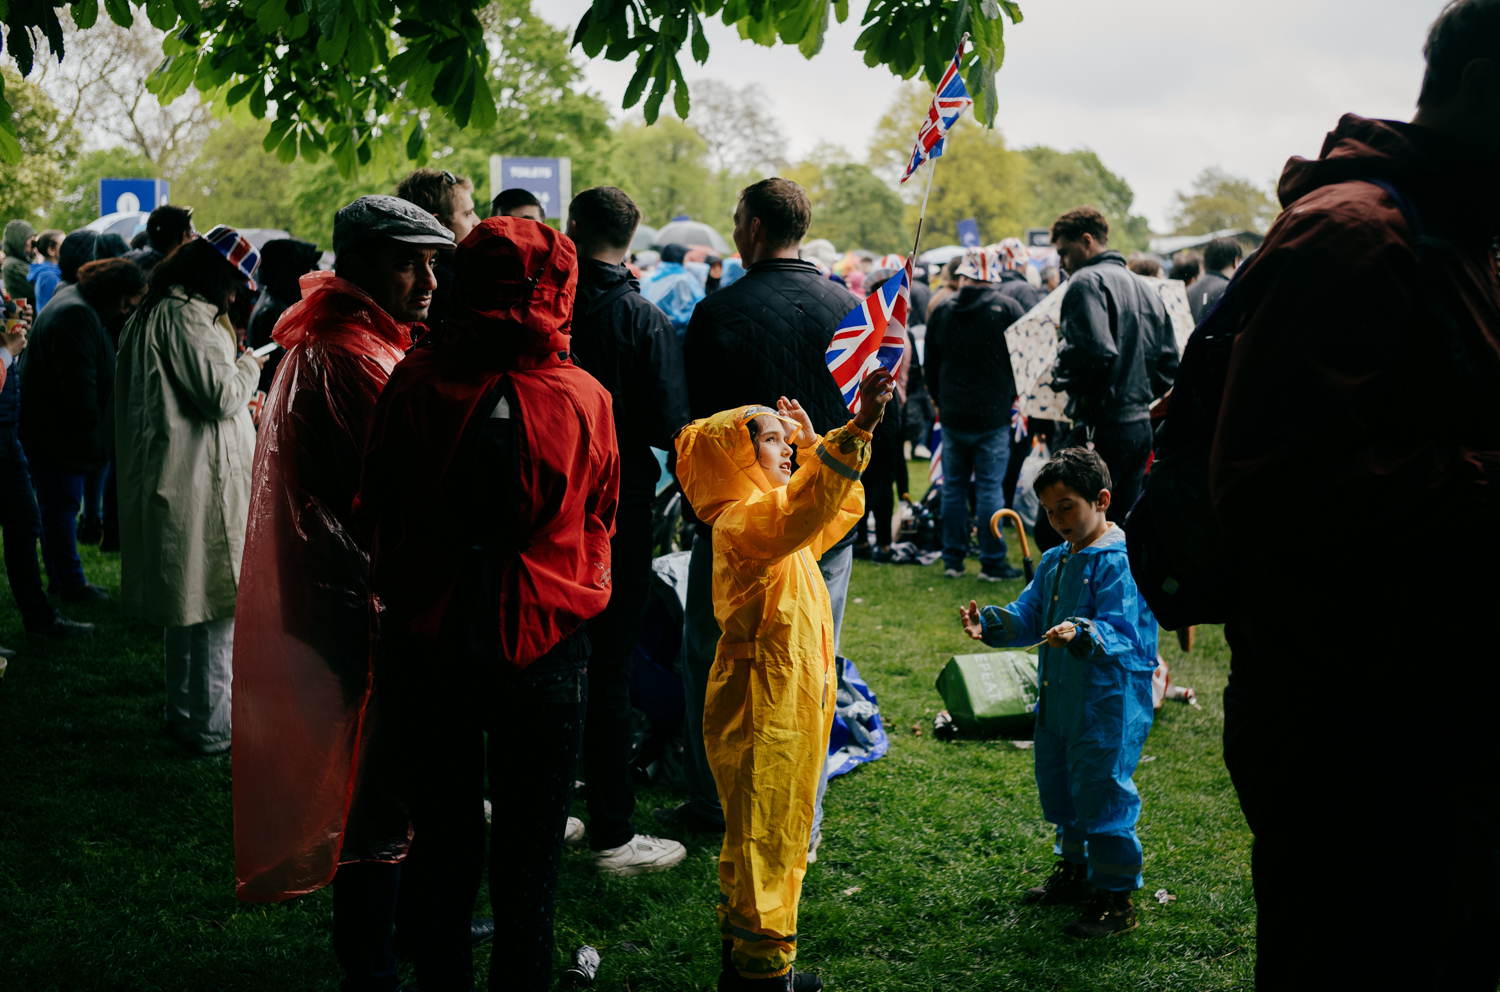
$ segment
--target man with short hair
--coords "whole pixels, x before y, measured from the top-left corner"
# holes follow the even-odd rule
[[[1203,274],[1193,285],[1188,293],[1190,310],[1196,325],[1217,304],[1239,264],[1243,254],[1243,247],[1237,239],[1230,237],[1221,237],[1208,242],[1203,254]]]
[[[1152,443],[1149,406],[1172,387],[1179,359],[1174,332],[1160,296],[1127,268],[1122,253],[1108,248],[1109,224],[1101,212],[1086,205],[1062,214],[1052,226],[1051,239],[1069,273],[1068,288],[1062,300],[1053,388],[1068,393],[1067,415],[1074,425],[1070,435],[1059,442],[1059,447],[1084,447],[1096,451],[1109,467],[1113,486],[1109,521],[1121,524],[1139,496]],[[1044,516],[1036,524],[1037,543],[1046,551],[1061,541]]]
[[[147,219],[146,232],[148,240],[147,246],[127,253],[125,257],[136,263],[148,276],[157,264],[174,250],[191,239],[194,233],[192,221],[192,206],[163,205],[153,210]]]
[[[687,388],[678,336],[663,312],[640,296],[638,283],[624,264],[641,213],[632,200],[619,188],[601,185],[579,193],[569,206],[568,234],[577,247],[579,272],[571,341],[574,360],[610,390],[620,457],[620,493],[615,533],[611,540],[612,590],[608,607],[588,625],[592,649],[584,755],[589,841],[595,865],[606,874],[629,875],[669,868],[683,860],[687,851],[680,843],[636,833],[630,822],[635,803],[630,762],[632,715],[630,700],[631,657],[640,631],[650,585],[653,544],[652,513],[660,467],[651,447],[671,451],[673,434],[689,419]]]
[[[1224,703],[1224,757],[1254,839],[1252,871],[1258,913],[1256,983],[1264,989],[1494,989],[1500,979],[1500,743],[1494,716],[1500,676],[1485,630],[1500,593],[1494,562],[1500,554],[1500,409],[1500,293],[1494,250],[1500,231],[1500,0],[1457,0],[1444,6],[1425,39],[1426,70],[1411,123],[1343,115],[1316,159],[1291,158],[1279,178],[1281,213],[1217,310],[1235,335],[1209,460],[1211,496],[1240,580],[1225,632],[1233,654]],[[1287,706],[1285,675],[1309,672],[1339,693],[1335,706]],[[1415,520],[1440,525],[1410,565],[1392,539]],[[1305,534],[1311,523],[1319,553],[1293,567],[1282,551],[1288,534]],[[1431,700],[1413,705],[1413,675],[1437,664]],[[1421,857],[1435,826],[1442,838],[1437,865]],[[1337,841],[1322,844],[1313,826],[1327,826]],[[1408,712],[1413,733],[1391,733]]]
[[[478,223],[473,197],[474,186],[471,178],[454,175],[451,171],[417,168],[403,178],[394,191],[395,196],[413,203],[430,214],[453,234],[455,245],[462,242]],[[441,251],[434,260],[433,271],[438,283],[423,323],[434,331],[440,330],[450,310],[453,290],[453,272],[451,255]]]
[[[928,322],[925,350],[925,380],[943,428],[942,463],[944,478],[941,507],[944,573],[949,578],[962,577],[969,541],[969,481],[974,477],[979,526],[980,580],[995,582],[1016,578],[1023,573],[1006,562],[1007,544],[990,529],[989,520],[1004,504],[1003,487],[1010,456],[1011,409],[1017,393],[1005,330],[1026,314],[1022,304],[989,278],[999,272],[995,250],[971,250],[956,271],[958,293],[935,308]]]
[[[491,204],[490,217],[512,216],[529,219],[539,223],[545,223],[544,209],[536,196],[528,190],[517,188],[510,188],[502,191],[495,196]]]
[[[774,405],[783,396],[799,400],[820,435],[846,423],[851,414],[826,364],[826,352],[838,324],[858,303],[846,290],[823,276],[815,263],[799,259],[798,248],[811,220],[811,205],[802,188],[790,180],[772,177],[743,188],[734,215],[733,237],[746,271],[742,277],[697,305],[682,344],[692,418],[697,419],[740,404]],[[658,819],[694,830],[720,833],[724,827],[716,786],[702,744],[702,716],[708,675],[721,634],[712,604],[712,528],[699,523],[693,544],[681,656],[687,710],[684,767],[690,799],[674,809],[656,811]],[[837,647],[851,568],[854,535],[852,530],[818,561],[830,596]],[[821,793],[813,831],[814,850],[820,838]]]
[[[1041,269],[1040,274],[1044,293],[1049,294],[1057,289],[1061,281],[1061,275],[1057,266],[1047,266]]]

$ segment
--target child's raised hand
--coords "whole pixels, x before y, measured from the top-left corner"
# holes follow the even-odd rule
[[[1077,626],[1069,621],[1055,626],[1047,631],[1045,636],[1047,644],[1054,648],[1063,648],[1077,636]]]
[[[971,600],[967,608],[960,607],[959,612],[962,625],[966,633],[973,639],[982,640],[984,627],[976,601]]]
[[[872,431],[881,420],[886,405],[894,395],[894,378],[889,370],[880,365],[864,377],[859,388],[859,409],[854,418],[855,425],[865,431]]]
[[[799,424],[800,430],[792,442],[798,447],[804,447],[812,443],[818,437],[809,416],[799,401],[782,396],[778,399],[777,410],[779,415],[795,421]]]

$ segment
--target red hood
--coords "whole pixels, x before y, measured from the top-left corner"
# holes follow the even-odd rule
[[[458,246],[454,258],[454,301],[447,323],[458,335],[481,336],[499,346],[505,367],[525,368],[565,361],[570,345],[570,327],[577,281],[577,256],[572,241],[548,226],[518,217],[492,217],[481,222]]]
[[[1318,160],[1291,157],[1284,169],[1277,190],[1283,208],[1321,187],[1361,179],[1384,179],[1410,195],[1421,206],[1425,220],[1440,218],[1456,223],[1463,229],[1445,232],[1451,237],[1490,240],[1500,229],[1500,196],[1495,179],[1500,164],[1481,156],[1470,147],[1429,128],[1401,122],[1370,119],[1347,113],[1327,136]]]
[[[411,347],[411,324],[396,321],[361,288],[329,271],[314,271],[301,276],[299,282],[302,298],[285,311],[273,330],[272,339],[288,351],[312,333],[328,333],[334,329],[371,333],[403,352]]]

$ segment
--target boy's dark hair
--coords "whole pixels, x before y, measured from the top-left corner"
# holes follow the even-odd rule
[[[535,206],[545,215],[545,209],[537,197],[528,190],[520,188],[504,189],[492,199],[490,217],[508,216],[512,211],[529,206]]]
[[[1210,241],[1205,248],[1203,257],[1205,270],[1218,271],[1230,265],[1243,256],[1244,250],[1240,242],[1233,237],[1222,237]]]
[[[1142,253],[1138,252],[1131,255],[1127,263],[1129,270],[1139,275],[1153,277],[1160,277],[1162,273],[1160,262],[1156,258]]]
[[[1183,251],[1174,256],[1170,272],[1170,278],[1187,282],[1197,278],[1202,272],[1202,258],[1197,252]]]
[[[33,242],[34,250],[44,257],[60,245],[65,236],[63,231],[56,229],[47,229],[35,235]]]
[[[1113,488],[1107,464],[1097,453],[1082,447],[1071,447],[1059,450],[1045,464],[1037,475],[1033,488],[1038,495],[1055,484],[1059,484],[1092,502],[1097,501],[1099,492]]]
[[[1106,245],[1108,241],[1109,227],[1107,220],[1099,210],[1091,206],[1082,206],[1066,212],[1058,217],[1052,226],[1050,232],[1051,241],[1054,245],[1061,240],[1076,242],[1085,234],[1089,234],[1101,245]]]
[[[182,238],[192,230],[192,208],[169,205],[164,205],[153,210],[149,216],[146,229],[151,246],[157,251],[165,255],[182,242]]]
[[[139,250],[146,247],[149,243],[149,231],[144,228],[134,234],[130,241],[130,246],[132,250]]]
[[[141,305],[142,310],[150,310],[167,296],[174,287],[179,286],[191,292],[195,292],[215,304],[220,314],[227,313],[231,292],[245,285],[245,277],[212,244],[201,238],[195,238],[175,250],[153,268],[150,275],[147,293]]]
[[[146,284],[145,274],[136,263],[120,256],[88,262],[79,267],[77,283],[79,291],[93,308],[100,313],[101,319],[107,320],[111,317],[121,301],[141,294]]]
[[[757,218],[761,221],[770,248],[779,249],[795,246],[801,242],[810,224],[811,206],[806,193],[797,183],[781,178],[769,178],[745,187],[739,195],[744,206],[746,219]]]
[[[1427,65],[1418,101],[1418,105],[1429,105],[1447,100],[1458,90],[1465,67],[1472,61],[1478,59],[1492,59],[1500,69],[1500,0],[1453,0],[1445,6],[1431,27],[1424,48]]]
[[[597,186],[583,191],[573,198],[568,211],[569,220],[577,222],[580,235],[587,239],[600,241],[615,249],[624,249],[629,247],[641,217],[640,209],[623,190],[612,186]]]
[[[452,222],[455,212],[454,196],[460,191],[472,192],[473,184],[470,178],[457,176],[448,170],[436,170],[428,168],[418,168],[409,173],[397,186],[393,195],[417,205],[423,210],[433,214],[446,224]]]

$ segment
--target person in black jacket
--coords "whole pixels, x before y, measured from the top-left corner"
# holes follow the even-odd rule
[[[321,254],[315,244],[291,239],[273,239],[262,245],[260,265],[255,275],[261,287],[249,317],[247,337],[248,346],[254,350],[270,343],[275,325],[285,311],[301,299],[300,277],[316,270]],[[279,349],[270,354],[262,368],[258,389],[268,392],[284,352]]]
[[[571,346],[574,361],[610,391],[620,456],[620,491],[611,546],[612,594],[606,610],[589,623],[591,654],[584,752],[589,841],[596,867],[607,874],[630,875],[669,868],[686,858],[683,844],[636,833],[631,824],[635,803],[630,762],[632,719],[630,684],[632,654],[640,633],[650,585],[653,544],[652,511],[661,468],[651,447],[672,450],[672,436],[689,418],[680,342],[666,315],[639,294],[639,284],[624,264],[641,212],[621,189],[601,185],[579,193],[570,203],[568,233],[578,250],[579,279],[573,314]]]
[[[990,517],[1004,506],[1003,486],[1010,455],[1010,421],[1016,388],[1005,330],[1026,313],[1020,304],[989,279],[996,267],[993,251],[970,251],[955,273],[958,293],[937,306],[929,318],[925,349],[926,383],[942,425],[942,464],[944,479],[941,507],[945,577],[962,577],[969,540],[969,482],[972,473],[979,521],[980,578],[990,582],[1018,577],[1022,572],[1006,563],[1006,543],[989,529]]]
[[[736,405],[761,404],[774,408],[779,397],[797,398],[820,434],[849,422],[850,412],[826,364],[825,354],[839,323],[859,303],[846,289],[822,276],[815,263],[798,258],[798,247],[810,222],[812,208],[805,192],[794,182],[774,177],[744,188],[736,209],[733,237],[747,273],[697,305],[682,343],[692,417],[700,418]],[[707,677],[720,635],[711,597],[711,529],[700,524],[693,544],[681,656],[687,706],[684,769],[690,800],[675,809],[655,811],[659,819],[691,829],[722,832],[723,822],[715,784],[703,750],[701,723]],[[832,606],[836,646],[852,563],[853,531],[819,561]],[[813,829],[813,849],[819,841],[821,791]]]
[[[1203,253],[1203,275],[1188,290],[1188,301],[1195,325],[1216,305],[1227,287],[1243,256],[1243,247],[1238,240],[1231,237],[1223,237],[1209,242]]]
[[[41,510],[43,555],[52,588],[66,601],[107,600],[107,592],[85,580],[76,545],[76,523],[84,495],[86,477],[108,463],[113,449],[115,347],[105,329],[105,322],[137,304],[145,288],[145,276],[135,263],[121,257],[84,263],[77,271],[77,283],[62,286],[35,323],[22,372],[19,437],[31,468]]]
[[[157,264],[177,248],[191,240],[194,234],[191,206],[164,205],[154,209],[149,216],[145,232],[148,243],[129,252],[126,257],[136,263],[148,276]]]
[[[1173,386],[1179,359],[1174,331],[1159,294],[1127,268],[1123,255],[1108,248],[1108,221],[1093,207],[1079,207],[1060,216],[1052,227],[1052,241],[1070,275],[1059,320],[1059,345],[1052,386],[1068,394],[1067,415],[1074,425],[1070,436],[1059,441],[1059,447],[1084,446],[1096,451],[1108,466],[1113,483],[1109,520],[1122,525],[1140,493],[1152,440],[1148,407]],[[1045,550],[1061,542],[1043,515],[1036,524],[1037,543]]]

